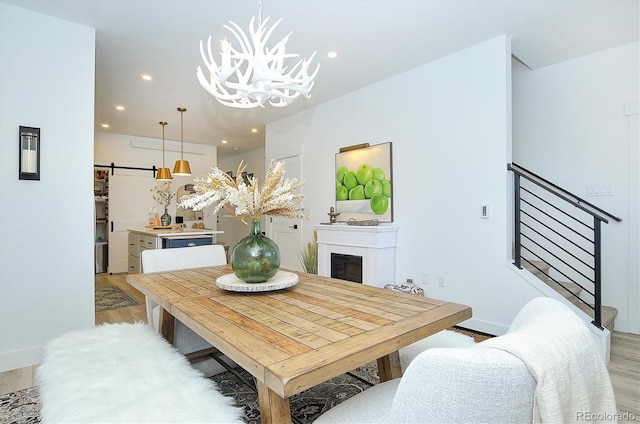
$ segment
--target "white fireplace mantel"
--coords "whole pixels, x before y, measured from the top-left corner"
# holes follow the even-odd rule
[[[398,227],[390,225],[364,226],[336,225],[318,225],[313,227],[317,231],[318,247],[318,274],[322,276],[331,276],[331,254],[335,253],[362,257],[362,274],[363,284],[380,287],[386,284],[395,284],[395,252]]]

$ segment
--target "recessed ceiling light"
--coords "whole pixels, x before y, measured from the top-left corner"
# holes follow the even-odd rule
[[[125,110],[124,106],[118,105],[117,104],[116,109],[120,111],[124,111]]]
[[[252,129],[251,130],[252,133],[257,133],[258,131],[258,129],[254,128]]]
[[[148,81],[152,80],[152,77],[150,75],[144,74],[142,75],[142,79]]]
[[[222,144],[226,144],[229,142],[226,140],[222,140],[221,142]]]
[[[101,127],[105,128],[109,128],[111,126],[108,124],[104,123],[100,125],[102,126]]]
[[[236,147],[235,148],[234,146],[233,151],[237,151],[240,149]]]
[[[329,52],[327,56],[329,57],[327,58],[332,58],[332,59],[337,57],[338,53],[334,51],[330,51],[332,52]]]

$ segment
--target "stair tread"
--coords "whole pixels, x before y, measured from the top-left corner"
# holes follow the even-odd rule
[[[528,262],[524,260],[521,261],[521,266],[530,272],[543,281],[547,281],[547,274],[549,270],[550,265],[542,261],[538,261],[532,260]]]
[[[619,311],[614,307],[603,305],[601,308],[601,316],[602,326],[613,332],[614,328],[614,321]],[[594,319],[594,311],[588,306],[580,302],[576,306],[588,315]]]
[[[542,261],[531,261],[536,267],[524,261],[520,264],[539,279],[550,287],[559,294],[572,303],[592,318],[594,318],[594,310],[579,300],[580,293],[583,289],[578,284],[571,282],[556,282],[548,278],[546,273],[550,269],[550,265]],[[601,325],[613,333],[614,330],[614,320],[618,313],[617,308],[602,305],[601,310]]]
[[[571,282],[564,282],[558,283],[552,280],[548,280],[544,282],[550,287],[567,299],[571,300],[577,296],[579,296],[582,289],[579,285]]]

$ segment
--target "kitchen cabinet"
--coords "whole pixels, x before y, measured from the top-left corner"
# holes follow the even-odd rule
[[[188,248],[192,246],[197,246],[211,244],[215,242],[215,235],[224,232],[215,230],[191,229],[160,229],[156,230],[148,228],[143,230],[129,229],[128,242],[128,274],[136,274],[142,272],[141,255],[144,250],[151,249],[174,248]]]

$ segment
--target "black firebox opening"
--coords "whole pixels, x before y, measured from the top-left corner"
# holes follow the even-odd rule
[[[362,257],[359,256],[331,253],[331,277],[354,282],[362,283]]]

